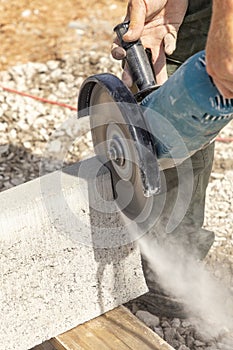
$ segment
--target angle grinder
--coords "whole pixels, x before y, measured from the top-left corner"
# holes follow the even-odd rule
[[[203,148],[213,141],[217,134],[233,118],[233,100],[224,98],[217,90],[211,78],[206,71],[204,50],[189,58],[160,88],[156,83],[150,62],[140,40],[128,43],[123,41],[122,37],[128,30],[129,22],[124,22],[115,27],[115,31],[126,54],[126,60],[134,82],[138,90],[135,94],[117,77],[109,73],[98,74],[91,76],[84,81],[81,87],[78,100],[78,118],[90,115],[90,124],[94,148],[95,152],[99,158],[110,170],[112,177],[112,183],[117,203],[120,209],[127,217],[138,222],[142,222],[151,210],[154,199],[160,191],[161,185],[160,173],[162,169],[177,166],[198,150]]]

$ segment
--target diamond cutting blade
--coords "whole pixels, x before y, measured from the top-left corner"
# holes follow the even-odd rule
[[[120,102],[116,102],[107,89],[97,83],[92,89],[89,104],[90,123],[95,153],[99,158],[110,170],[112,178],[114,192],[117,204],[120,210],[128,217],[132,220],[139,222],[145,221],[151,211],[153,201],[153,197],[145,197],[143,190],[142,182],[135,141],[131,138],[130,127],[126,122],[120,106]]]

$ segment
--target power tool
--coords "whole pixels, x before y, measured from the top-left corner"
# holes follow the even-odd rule
[[[157,86],[148,56],[140,40],[133,42],[124,42],[123,36],[128,30],[129,22],[123,22],[114,28],[120,42],[126,53],[126,60],[134,82],[137,87],[137,92],[133,93],[118,77],[109,73],[98,74],[91,76],[84,81],[81,87],[78,100],[78,118],[89,115],[94,148],[96,153],[102,162],[110,169],[116,200],[121,211],[132,220],[142,220],[151,205],[152,198],[161,191],[161,170],[177,166],[197,151],[205,147],[214,140],[217,134],[233,118],[233,100],[224,98],[218,91],[211,78],[206,72],[205,51],[197,53],[180,66],[174,74],[161,86]]]

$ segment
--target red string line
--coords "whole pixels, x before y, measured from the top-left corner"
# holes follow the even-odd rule
[[[67,104],[54,101],[43,98],[33,95],[23,92],[13,89],[6,87],[0,84],[0,86],[2,89],[11,93],[13,93],[26,97],[39,101],[43,103],[46,103],[59,106],[65,108],[75,111],[77,111],[77,108]],[[218,142],[228,143],[233,142],[233,137],[226,138],[218,137],[214,140]]]
[[[55,101],[50,100],[36,96],[23,92],[18,91],[4,86],[0,85],[1,88],[6,91],[20,95],[26,97],[36,100],[41,102],[59,106],[70,109],[71,110],[77,111],[77,108],[64,103],[62,103]]]
[[[218,142],[228,143],[233,142],[233,137],[227,138],[218,137],[214,140]]]

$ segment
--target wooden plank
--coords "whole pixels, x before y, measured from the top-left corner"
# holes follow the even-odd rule
[[[48,341],[44,343],[35,347],[32,349],[30,350],[58,350]]]
[[[166,342],[134,316],[129,310],[122,306],[119,307],[81,325],[50,340],[50,343],[58,350],[173,350],[175,349],[166,343]],[[36,350],[45,350],[37,348]]]

